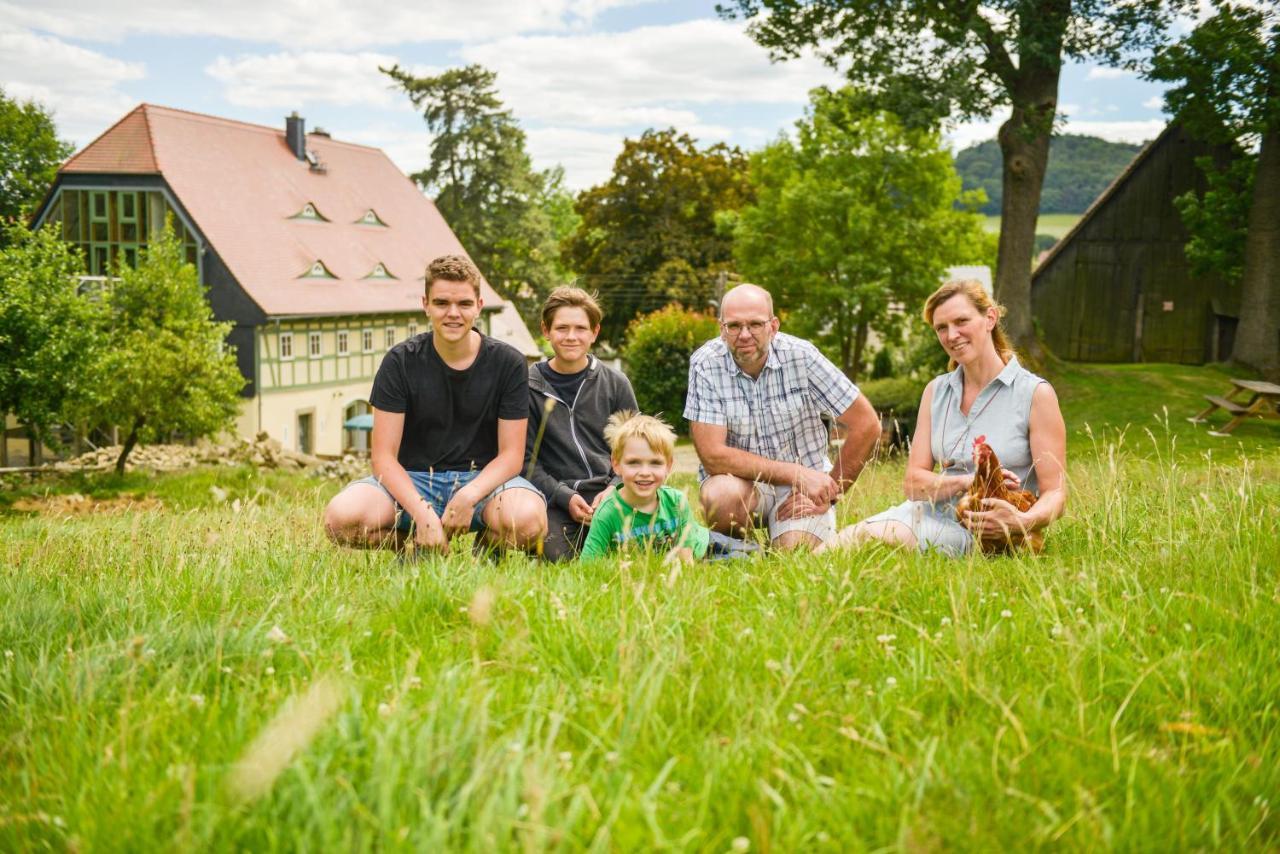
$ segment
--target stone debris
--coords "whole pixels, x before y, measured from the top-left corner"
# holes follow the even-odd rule
[[[104,499],[97,499],[75,493],[44,496],[39,498],[22,498],[13,503],[12,509],[21,512],[30,512],[58,516],[76,516],[101,513],[154,510],[162,508],[161,502],[154,497],[125,495]]]
[[[126,464],[126,470],[144,469],[158,471],[174,471],[202,465],[237,465],[247,463],[260,468],[301,470],[315,469],[356,458],[349,456],[340,461],[325,462],[316,457],[285,449],[282,444],[265,433],[259,433],[253,441],[238,439],[232,444],[220,444],[204,441],[191,445],[139,445],[132,451]],[[49,464],[45,468],[52,471],[67,472],[91,470],[108,470],[114,467],[121,450],[120,445],[96,449],[74,458]]]

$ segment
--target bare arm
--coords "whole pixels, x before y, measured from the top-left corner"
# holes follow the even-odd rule
[[[1066,439],[1065,424],[1055,392],[1048,383],[1041,383],[1033,393],[1029,427],[1029,443],[1040,491],[1038,500],[1024,515],[1027,530],[1037,530],[1046,527],[1064,514],[1067,495],[1065,471]]]
[[[697,453],[708,475],[729,474],[748,480],[798,487],[815,502],[831,502],[839,493],[830,475],[798,464],[773,460],[727,445],[727,426],[690,422],[690,433]]]
[[[380,410],[373,407],[374,425],[371,440],[371,466],[373,473],[396,501],[415,521],[420,539],[428,534],[439,523],[433,507],[418,494],[407,472],[398,460],[398,453],[403,436],[405,414]]]
[[[831,476],[836,480],[842,491],[846,491],[853,485],[870,456],[881,433],[879,417],[865,395],[860,394],[845,412],[838,416],[837,421],[846,428],[846,436]]]
[[[931,404],[936,381],[929,384],[923,393],[917,417],[917,424],[910,450],[904,481],[904,491],[907,498],[913,500],[944,501],[967,490],[972,481],[972,476],[948,476],[935,471],[936,462],[932,454],[931,425]]]

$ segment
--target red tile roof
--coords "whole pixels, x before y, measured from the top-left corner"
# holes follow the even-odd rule
[[[413,311],[421,306],[424,268],[434,256],[466,252],[434,205],[380,150],[309,133],[305,143],[326,169],[322,174],[294,157],[282,130],[143,103],[64,165],[63,173],[161,174],[202,233],[250,297],[270,316],[360,314]],[[531,356],[538,348],[510,302],[491,325],[497,335]],[[318,259],[335,279],[301,278]],[[328,222],[293,218],[310,202]],[[395,279],[365,279],[380,261]],[[487,305],[505,303],[485,282],[481,293]],[[372,209],[387,227],[356,223]]]

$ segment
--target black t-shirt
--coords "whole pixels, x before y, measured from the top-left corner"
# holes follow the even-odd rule
[[[369,403],[377,409],[406,415],[398,460],[407,471],[464,471],[481,469],[497,456],[497,419],[524,420],[528,418],[528,377],[525,359],[515,348],[482,334],[480,348],[474,363],[464,371],[454,370],[444,363],[434,347],[431,331],[395,345],[384,358],[375,377]]]
[[[537,364],[537,368],[559,398],[567,405],[572,406],[575,401],[577,393],[589,370],[589,366],[576,373],[568,374],[561,373],[551,368],[548,361],[544,361]]]

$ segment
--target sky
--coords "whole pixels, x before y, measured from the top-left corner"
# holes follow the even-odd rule
[[[840,84],[839,74],[812,57],[775,64],[746,34],[743,22],[719,19],[712,0],[222,0],[217,4],[172,0],[45,0],[37,3],[0,0],[0,85],[10,97],[35,98],[53,111],[61,136],[82,148],[141,101],[283,128],[284,117],[294,110],[338,139],[380,147],[408,174],[426,167],[430,139],[420,115],[377,69],[397,64],[423,75],[475,62],[496,71],[500,95],[525,130],[535,167],[564,166],[567,186],[578,190],[606,180],[624,141],[652,127],[674,127],[706,144],[722,141],[752,150],[779,136],[801,116],[811,87]],[[1059,97],[1060,131],[1097,135],[1113,141],[1139,142],[1153,138],[1165,124],[1159,87],[1130,73],[1089,65],[1070,65],[1062,75]],[[956,149],[993,137],[1003,116],[948,128],[947,137]]]

